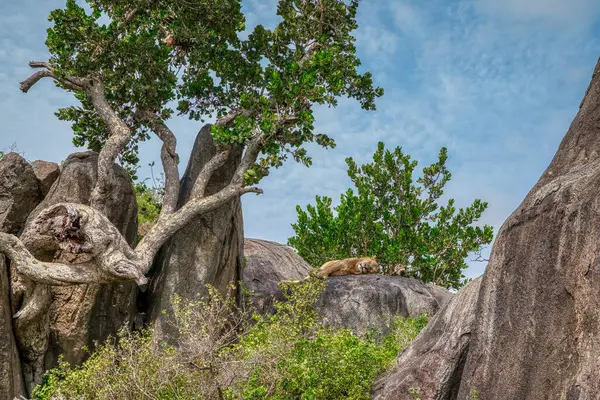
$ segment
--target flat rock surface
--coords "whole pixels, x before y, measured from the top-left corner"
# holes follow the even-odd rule
[[[390,330],[392,321],[398,317],[416,317],[422,314],[435,314],[453,295],[447,291],[443,294],[443,289],[427,285],[415,279],[396,276],[376,275],[349,275],[347,276],[332,276],[327,279],[327,287],[318,305],[321,312],[331,326],[351,329],[357,334],[362,335],[372,328],[385,334]]]

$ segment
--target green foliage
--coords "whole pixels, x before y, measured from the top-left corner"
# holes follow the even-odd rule
[[[138,210],[137,218],[138,220],[138,242],[156,222],[160,214],[162,206],[161,202],[163,188],[148,187],[145,182],[139,182],[134,185]]]
[[[214,288],[209,288],[209,298],[187,303],[177,298],[173,299],[174,310],[173,323],[178,332],[177,347],[158,346],[150,340],[151,331],[130,335],[122,334],[117,343],[110,341],[101,347],[80,367],[74,368],[63,362],[55,369],[46,374],[42,384],[36,387],[32,397],[37,400],[86,398],[91,399],[129,399],[134,398],[179,399],[368,399],[369,390],[376,377],[392,364],[399,351],[403,350],[426,324],[426,318],[410,319],[399,319],[392,334],[379,341],[371,337],[359,338],[346,329],[337,331],[325,328],[313,307],[323,288],[323,283],[313,281],[284,288],[288,300],[276,304],[275,314],[268,316],[252,315],[235,307],[233,299],[220,297]]]
[[[469,207],[457,210],[451,198],[445,206],[440,205],[440,199],[451,176],[446,167],[447,151],[442,147],[437,162],[423,169],[421,176],[415,179],[414,174],[417,164],[398,147],[393,151],[385,150],[384,143],[380,143],[373,157],[373,162],[358,166],[352,158],[347,158],[348,174],[356,188],[341,195],[339,207],[332,207],[332,198],[316,196],[316,205],[308,205],[306,211],[297,206],[298,220],[293,226],[296,235],[287,241],[308,262],[316,267],[330,260],[353,257],[375,256],[389,274],[403,274],[450,288],[458,288],[464,283],[462,271],[467,267],[465,260],[469,253],[479,251],[483,245],[489,244],[494,236],[492,226],[473,226],[487,207],[487,203],[477,199]]]
[[[374,87],[371,73],[358,73],[360,61],[356,56],[355,39],[351,33],[356,29],[357,0],[280,0],[276,9],[281,21],[272,31],[259,24],[245,40],[238,37],[246,27],[239,0],[201,0],[195,1],[157,0],[85,0],[92,10],[89,14],[73,0],[67,0],[65,8],[53,11],[50,16],[53,25],[48,31],[46,43],[51,55],[51,65],[60,77],[99,77],[104,83],[107,100],[134,132],[133,139],[120,159],[125,163],[137,164],[137,144],[149,138],[147,126],[138,117],[140,111],[157,112],[166,120],[175,112],[197,120],[243,110],[230,126],[213,126],[212,135],[219,143],[244,144],[256,133],[263,135],[265,144],[261,158],[247,176],[247,183],[255,183],[267,174],[268,168],[279,167],[289,156],[309,166],[312,161],[302,145],[314,141],[325,148],[334,146],[333,140],[326,135],[314,132],[313,104],[335,106],[339,96],[355,98],[365,110],[375,110],[375,99],[383,94],[383,89]],[[57,114],[60,119],[73,122],[74,144],[100,150],[108,137],[106,125],[93,111],[91,102],[86,93],[78,91],[74,94],[80,106],[60,109]],[[178,102],[176,110],[170,108],[174,101]]]
[[[2,159],[5,155],[5,153],[1,151],[0,152],[0,159]]]

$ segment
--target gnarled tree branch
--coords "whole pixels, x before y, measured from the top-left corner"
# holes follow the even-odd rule
[[[226,151],[218,152],[203,168],[195,184],[193,197],[178,210],[166,218],[160,219],[156,223],[144,237],[135,250],[136,254],[142,265],[142,270],[145,274],[150,268],[156,253],[165,242],[178,231],[187,225],[194,217],[211,211],[223,204],[246,193],[262,194],[262,190],[255,187],[244,187],[243,182],[244,175],[254,164],[261,150],[265,138],[258,133],[248,144],[241,161],[229,185],[215,194],[204,197],[204,191],[212,173],[226,161],[228,155]]]
[[[46,70],[36,72],[20,83],[20,90],[25,93],[26,93],[39,81],[44,78],[51,78],[57,81],[64,87],[71,90],[84,90],[84,80],[76,78],[66,77],[68,78],[59,78],[52,69],[48,62],[33,61],[29,63],[30,67],[35,69],[42,68]]]
[[[101,283],[108,283],[129,280],[134,280],[143,287],[148,281],[140,271],[140,266],[135,254],[118,230],[102,213],[90,207],[79,204],[61,203],[42,211],[30,224],[20,239],[10,234],[0,233],[0,251],[6,255],[19,274],[36,283],[61,286],[78,284]],[[56,254],[61,254],[63,259],[70,259],[73,263],[41,261],[33,255],[43,258],[55,258]]]
[[[118,116],[107,100],[104,91],[104,84],[98,79],[93,79],[86,91],[90,98],[95,111],[104,122],[109,130],[109,137],[99,154],[98,163],[98,174],[96,184],[92,192],[90,203],[92,207],[97,209],[106,213],[104,209],[108,195],[111,189],[111,184],[114,180],[114,164],[116,159],[130,141],[132,136],[131,128]]]
[[[172,213],[176,210],[180,188],[178,163],[180,158],[176,152],[177,140],[175,135],[159,117],[151,113],[142,113],[140,117],[148,121],[152,129],[158,137],[162,140],[163,144],[161,151],[161,159],[165,175],[165,185],[161,213],[159,218],[163,218]]]

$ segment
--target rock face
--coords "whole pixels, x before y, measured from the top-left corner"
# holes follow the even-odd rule
[[[9,153],[0,160],[0,231],[15,234],[21,231],[29,213],[35,208],[42,198],[37,180],[32,167],[19,155],[15,153]],[[25,394],[24,384],[21,365],[13,330],[13,310],[10,299],[10,286],[9,269],[4,257],[0,254],[0,399],[11,399]]]
[[[12,325],[12,315],[9,297],[9,292],[8,267],[3,256],[0,254],[0,355],[0,398],[5,399],[12,399],[26,394],[25,392],[20,360],[14,335]]]
[[[600,178],[600,61],[578,112],[550,165],[519,207],[502,226],[492,251],[491,258],[482,282],[474,332],[463,374],[458,399],[467,399],[475,389],[481,399],[597,399],[600,392],[600,312],[598,305],[600,294]]]
[[[246,289],[253,291],[252,302],[258,311],[264,313],[272,310],[273,299],[282,300],[283,294],[278,286],[278,282],[289,280],[300,280],[306,277],[312,268],[298,255],[289,247],[278,243],[255,239],[244,239],[244,265],[242,279]]]
[[[39,182],[39,186],[43,197],[47,195],[52,185],[60,175],[60,168],[58,164],[41,160],[37,160],[32,163],[33,170]]]
[[[7,153],[0,161],[0,231],[13,234],[19,233],[30,212],[37,206],[42,199],[37,178],[31,165],[22,157],[15,153]]]
[[[150,323],[154,324],[156,338],[167,338],[173,334],[166,323],[171,308],[170,302],[175,293],[184,299],[194,300],[198,295],[205,293],[205,285],[209,284],[215,287],[222,293],[229,292],[229,283],[235,283],[240,280],[243,260],[243,223],[240,199],[235,199],[211,212],[196,218],[180,231],[164,246],[157,258],[153,267],[151,283],[147,294]],[[217,152],[210,133],[210,125],[201,130],[196,139],[186,171],[182,179],[179,201],[179,208],[190,199],[194,183],[202,168]],[[206,195],[214,194],[229,184],[241,158],[241,152],[233,151],[225,164],[214,173],[206,189]],[[167,311],[167,318],[162,313],[163,309]]]
[[[50,343],[46,359],[46,368],[54,367],[59,354],[64,354],[66,361],[76,364],[82,361],[87,353],[82,350],[83,345],[93,349],[94,341],[102,342],[110,335],[116,335],[119,329],[132,324],[134,320],[137,289],[135,282],[101,285],[81,285],[66,287],[51,287],[52,301],[50,312]],[[65,162],[61,173],[44,200],[30,215],[30,220],[45,208],[58,203],[65,202],[88,204],[96,180],[98,155],[93,152],[84,152],[70,155]],[[132,246],[137,238],[137,207],[133,186],[124,170],[115,165],[117,178],[108,201],[109,219],[121,232]]]
[[[416,317],[421,313],[435,314],[453,295],[448,292],[443,296],[440,288],[432,287],[414,279],[395,276],[373,275],[351,275],[349,276],[332,276],[327,279],[327,286],[323,295],[317,306],[330,326],[351,329],[358,335],[362,335],[372,328],[384,333],[388,333],[393,319],[398,316],[407,317]]]
[[[472,328],[475,318],[475,312],[481,281],[480,277],[467,285],[438,312],[429,322],[427,326],[406,350],[400,355],[394,368],[377,382],[373,389],[371,398],[375,400],[402,400],[411,398],[410,390],[418,389],[420,399],[447,400],[456,399],[460,383],[461,376],[468,351]]]

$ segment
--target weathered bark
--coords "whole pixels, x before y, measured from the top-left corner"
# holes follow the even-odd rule
[[[402,400],[411,398],[410,390],[418,389],[419,397],[423,399],[440,400],[452,400],[456,399],[460,383],[460,379],[467,356],[481,280],[478,278],[460,290],[429,322],[427,326],[402,354],[398,357],[396,364],[390,372],[378,380],[373,389],[371,398],[375,400]]]
[[[300,280],[306,277],[313,268],[289,247],[278,243],[255,239],[244,239],[244,265],[242,275],[242,280],[246,289],[252,292],[252,304],[260,313],[273,312],[273,300],[283,300],[283,293],[278,284],[283,281]]]
[[[327,280],[327,287],[318,303],[317,307],[324,317],[328,325],[337,328],[352,329],[357,335],[362,335],[373,329],[386,335],[391,330],[394,319],[398,317],[416,317],[422,314],[435,314],[453,295],[447,291],[446,299],[439,303],[439,290],[414,279],[395,276],[375,275],[350,275],[348,276],[330,276]]]
[[[476,390],[480,399],[597,399],[600,392],[600,311],[597,305],[600,294],[600,122],[600,65],[599,61],[579,111],[548,168],[523,202],[501,228],[491,254],[491,259],[482,282],[475,326],[458,398],[467,400]]]
[[[162,310],[171,311],[170,302],[175,293],[184,299],[191,300],[204,293],[206,284],[211,284],[222,292],[228,291],[229,284],[239,281],[242,263],[243,229],[240,200],[237,196],[210,212],[195,218],[169,240],[157,258],[154,267],[147,297],[149,301],[148,310],[150,318],[149,322],[154,324],[156,337],[162,339],[175,334],[169,328]],[[205,126],[197,137],[187,169],[182,179],[179,201],[179,210],[187,204],[200,196],[210,196],[221,191],[231,183],[240,162],[241,152],[231,151],[221,167],[210,173],[211,178],[206,185],[200,179],[205,173],[205,167],[214,161],[217,150],[210,135],[210,126]],[[198,193],[197,185],[204,185],[205,189],[204,193]]]

